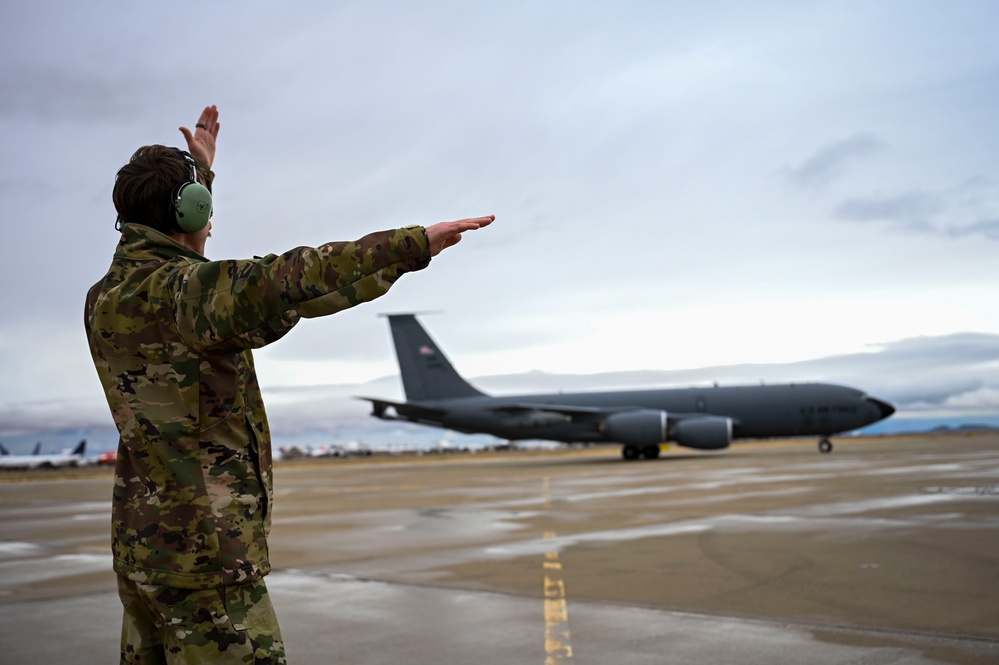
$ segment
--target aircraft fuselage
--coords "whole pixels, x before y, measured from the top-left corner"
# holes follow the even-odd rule
[[[400,404],[394,408],[404,418],[411,414],[416,421],[466,432],[482,432],[510,440],[542,439],[566,442],[607,441],[607,436],[598,428],[603,418],[596,411],[639,409],[663,411],[671,418],[680,419],[710,415],[731,418],[733,438],[751,438],[817,435],[826,436],[860,428],[883,419],[894,409],[856,389],[837,385],[811,383],[772,385],[567,393],[532,395],[477,397],[410,402],[421,409],[410,410]],[[504,413],[504,409],[532,405],[552,416],[546,419],[535,414]],[[556,410],[566,405],[595,409],[592,415],[581,413],[560,417]],[[421,417],[426,409],[442,412],[438,423],[432,423]]]

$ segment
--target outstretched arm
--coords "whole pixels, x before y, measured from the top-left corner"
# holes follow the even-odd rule
[[[215,105],[205,107],[201,114],[193,134],[188,128],[183,126],[179,128],[187,143],[189,153],[197,160],[199,165],[210,169],[213,163],[216,149],[216,142],[220,126],[218,122],[218,111]]]
[[[495,215],[439,223],[426,228],[427,235],[431,251],[431,256],[435,256],[448,247],[452,246],[461,240],[461,234],[466,231],[475,230],[487,226],[495,219]]]

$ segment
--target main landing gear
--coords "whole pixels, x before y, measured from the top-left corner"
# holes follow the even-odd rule
[[[824,437],[819,440],[818,445],[818,449],[820,453],[826,454],[830,453],[833,449],[833,445],[827,437]]]
[[[628,444],[623,446],[622,451],[622,456],[624,460],[653,459],[657,459],[660,455],[660,446],[656,445],[640,446]]]

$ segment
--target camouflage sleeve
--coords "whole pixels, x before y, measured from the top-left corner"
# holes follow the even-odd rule
[[[206,188],[211,192],[215,175],[213,171],[205,165],[199,163],[196,168],[199,175],[203,178]]]
[[[415,226],[397,230],[372,233],[356,241],[327,243],[316,248],[303,247],[257,259],[197,263],[178,272],[176,320],[182,338],[197,349],[225,344],[243,348],[257,348],[280,338],[302,317],[308,318],[332,314],[383,295],[402,274],[427,267],[430,260],[429,244],[423,227]]]

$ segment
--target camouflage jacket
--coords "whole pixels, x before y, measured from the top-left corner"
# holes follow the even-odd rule
[[[272,496],[271,441],[251,351],[279,339],[302,318],[331,314],[383,295],[402,274],[425,267],[431,258],[425,231],[420,226],[370,234],[354,242],[337,242],[249,260],[210,261],[153,228],[126,223],[109,271],[88,293],[84,318],[92,355],[120,436],[112,505],[112,547],[115,572],[139,582],[182,588],[205,588],[250,581],[269,573],[267,542]]]

